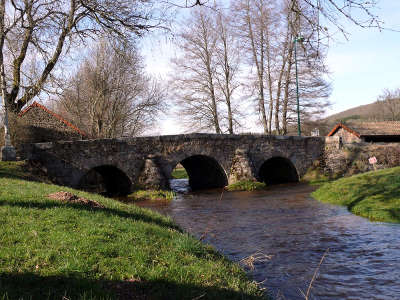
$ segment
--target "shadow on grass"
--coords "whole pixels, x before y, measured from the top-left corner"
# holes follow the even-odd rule
[[[29,180],[36,181],[38,180],[34,180],[33,176],[31,176],[27,174],[23,174],[22,171],[18,170],[2,169],[0,166],[0,178],[14,179],[25,180]]]
[[[209,286],[200,286],[192,284],[180,284],[163,280],[145,281],[136,280],[126,281],[96,280],[92,279],[82,278],[78,274],[69,276],[53,276],[43,277],[33,273],[15,274],[6,273],[0,275],[0,300],[17,299],[87,299],[175,299],[267,299],[261,296],[256,296],[245,293],[232,291],[220,288]]]
[[[165,221],[160,218],[156,218],[146,215],[138,213],[128,212],[116,209],[110,208],[93,208],[83,205],[72,203],[41,202],[29,202],[21,201],[15,202],[3,200],[0,200],[0,206],[6,206],[26,208],[44,209],[61,208],[73,208],[79,210],[84,210],[94,212],[99,212],[124,218],[131,220],[144,222],[148,223],[152,223],[159,226],[168,228],[176,230],[182,233],[182,230],[176,225],[170,222]]]
[[[0,178],[23,180],[37,182],[50,183],[50,180],[43,174],[39,174],[41,173],[25,162],[2,162],[0,166]]]

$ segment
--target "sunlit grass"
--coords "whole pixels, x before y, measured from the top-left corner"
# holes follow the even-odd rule
[[[266,184],[262,182],[250,181],[239,181],[235,183],[227,186],[224,188],[228,191],[249,191],[262,190],[267,188]]]
[[[173,191],[161,190],[139,190],[135,191],[126,197],[127,199],[132,201],[132,202],[148,200],[153,201],[162,201],[162,200],[166,201],[170,201],[174,198],[175,194]]]
[[[205,294],[201,299],[262,299],[262,295],[256,284],[248,280],[243,270],[236,264],[229,261],[215,251],[179,229],[170,218],[164,217],[154,212],[97,195],[54,185],[23,180],[24,175],[18,164],[0,163],[0,299],[112,299],[116,298],[131,299],[193,299]],[[68,191],[79,196],[99,202],[105,208],[91,208],[83,205],[67,203],[49,199],[46,195],[59,191]]]
[[[370,172],[340,179],[330,183],[325,184],[312,194],[317,199],[324,202],[346,206],[352,213],[368,218],[374,221],[378,221],[400,223],[400,167]]]
[[[321,185],[328,182],[332,180],[333,179],[324,174],[318,169],[309,169],[306,173],[302,178],[302,181],[306,182],[311,185]]]
[[[172,173],[173,174],[171,174],[173,178],[178,179],[184,179],[188,178],[188,175],[185,169],[183,168],[175,168]]]

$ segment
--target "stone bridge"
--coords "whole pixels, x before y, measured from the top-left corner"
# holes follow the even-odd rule
[[[186,134],[181,135],[74,141],[32,144],[26,148],[28,159],[33,163],[42,168],[55,183],[76,188],[84,188],[99,180],[108,194],[127,194],[137,186],[141,186],[145,188],[168,188],[171,173],[179,162],[185,169],[189,176],[189,183],[192,189],[215,188],[234,183],[240,180],[257,180],[268,184],[298,181],[312,164],[322,156],[325,144],[325,138],[313,137],[246,135]]]

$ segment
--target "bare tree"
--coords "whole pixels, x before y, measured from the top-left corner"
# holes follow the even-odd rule
[[[241,115],[239,102],[236,96],[237,90],[241,85],[239,80],[240,70],[240,46],[230,23],[231,19],[223,10],[219,10],[217,6],[213,6],[211,10],[207,8],[200,8],[193,11],[190,17],[186,19],[179,36],[177,46],[181,53],[178,58],[173,59],[174,73],[171,81],[175,87],[175,95],[180,112],[191,129],[200,130],[212,130],[218,133],[226,132],[233,134],[235,129],[241,126],[239,119]]]
[[[328,26],[335,28],[344,36],[348,38],[349,34],[346,30],[345,26],[341,20],[347,20],[356,25],[363,28],[376,28],[380,30],[385,29],[383,26],[383,22],[374,12],[374,8],[376,8],[378,1],[374,0],[345,0],[341,1],[331,0],[286,0],[291,11],[297,16],[291,24],[294,30],[299,30],[299,24],[300,20],[307,28],[312,28],[310,34],[317,38],[318,43],[325,39],[329,39],[333,37],[334,33],[328,31]]]
[[[267,72],[266,67],[268,64],[270,68],[271,59],[268,49],[270,45],[269,34],[270,30],[271,2],[263,0],[243,0],[235,3],[233,9],[236,13],[236,19],[238,24],[237,31],[242,41],[243,45],[245,45],[251,65],[255,67],[256,75],[256,79],[254,85],[257,86],[258,102],[258,110],[260,114],[260,119],[264,129],[264,133],[269,133],[268,118],[265,105],[266,105],[266,96],[267,90],[266,83],[271,83],[271,78]]]
[[[55,67],[70,49],[86,41],[88,37],[97,37],[99,33],[106,33],[111,36],[117,36],[128,39],[158,25],[159,21],[154,14],[152,1],[142,0],[122,0],[110,1],[92,0],[88,1],[84,0],[16,0],[10,1],[0,0],[0,65],[5,67],[4,80],[6,84],[5,91],[5,98],[10,109],[18,111],[29,101],[43,90],[46,82],[54,71]],[[28,72],[28,65],[36,56],[35,72]]]
[[[289,125],[297,122],[296,80],[294,68],[296,63],[294,55],[295,38],[306,36],[308,38],[297,44],[297,61],[301,119],[308,122],[320,118],[330,104],[328,100],[331,90],[330,84],[325,79],[328,72],[325,62],[327,48],[324,44],[319,44],[315,36],[318,34],[307,21],[313,19],[311,14],[308,19],[299,19],[297,14],[293,13],[288,6],[284,6],[282,11],[286,26],[286,39],[285,44],[288,46],[283,48],[286,52],[287,75],[284,84],[284,110],[282,113],[282,124],[283,128],[282,133],[287,134]],[[297,28],[293,28],[293,23],[297,23]],[[307,11],[303,11],[303,15],[307,15]]]
[[[396,121],[400,120],[400,88],[399,88],[391,90],[389,89],[383,89],[382,94],[378,96],[377,102],[381,103],[382,105],[382,111],[383,119],[388,119],[391,121]]]
[[[226,14],[222,11],[218,11],[214,15],[216,24],[215,29],[215,33],[217,36],[217,47],[215,52],[217,63],[217,72],[216,76],[218,83],[218,89],[222,96],[226,105],[227,110],[228,132],[233,135],[235,126],[240,127],[241,125],[238,119],[242,115],[237,104],[235,97],[236,90],[242,85],[239,81],[240,69],[240,55],[241,53],[239,49],[240,45],[239,41],[237,40],[231,23],[233,20]]]
[[[220,120],[217,92],[216,86],[217,82],[216,78],[217,64],[215,54],[217,50],[217,38],[214,31],[214,23],[212,18],[202,9],[197,9],[191,13],[191,16],[182,27],[182,31],[179,35],[178,45],[179,49],[182,53],[180,57],[173,59],[174,73],[171,82],[173,84],[180,114],[189,126],[198,130],[207,130],[212,129],[217,133],[221,133]]]
[[[139,135],[153,124],[158,113],[164,106],[164,95],[156,82],[148,77],[144,72],[141,58],[134,47],[125,44],[106,42],[102,40],[94,50],[90,52],[75,75],[71,79],[64,90],[59,100],[57,107],[62,111],[80,128],[85,131],[93,138],[113,138],[127,135],[132,136]]]
[[[299,18],[286,3],[279,5],[270,1],[262,0],[243,0],[235,3],[236,19],[238,37],[243,41],[248,59],[249,66],[255,71],[254,84],[258,97],[257,106],[265,134],[288,134],[288,124],[295,120],[296,103],[294,43],[295,38],[300,35],[299,28],[312,39],[313,28],[307,27],[307,22]],[[322,78],[327,72],[324,62],[325,57],[324,46],[316,47],[308,39],[303,45],[299,45],[299,54],[298,65],[299,69],[301,104],[301,114],[305,117],[321,114],[327,103],[324,99],[329,95],[329,86]],[[294,31],[293,23],[298,23],[298,28]]]

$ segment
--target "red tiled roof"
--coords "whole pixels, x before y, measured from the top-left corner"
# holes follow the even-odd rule
[[[328,134],[327,136],[331,136],[335,134],[338,129],[342,128],[358,137],[360,137],[360,134],[357,132],[351,129],[345,125],[341,123],[338,123]]]
[[[44,106],[40,104],[35,101],[25,109],[19,113],[20,118],[21,117],[26,114],[29,110],[35,107],[37,107],[41,109],[49,114],[53,116],[70,128],[79,133],[80,135],[85,136],[86,136],[86,134],[78,128],[63,118],[59,115],[50,110]]]
[[[377,122],[351,122],[345,124],[341,123],[337,124],[331,131],[328,136],[335,134],[338,129],[342,128],[358,137],[362,136],[385,135],[400,135],[400,122],[396,121],[381,121]]]

